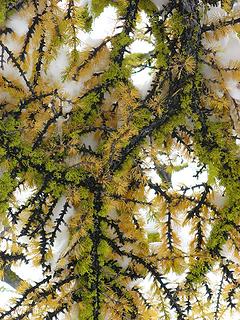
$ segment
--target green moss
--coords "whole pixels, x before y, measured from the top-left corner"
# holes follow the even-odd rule
[[[220,221],[214,225],[211,232],[210,237],[207,244],[207,248],[214,251],[217,248],[221,248],[221,247],[226,241],[228,237],[228,233],[232,228],[232,226],[223,221]]]
[[[133,41],[133,39],[127,35],[123,32],[122,32],[112,39],[112,45],[113,47],[111,53],[111,59],[116,58],[123,49],[124,48],[130,45]]]
[[[9,5],[13,5],[13,4],[17,3],[17,0],[1,0],[0,3],[0,24],[4,23],[4,22],[6,19],[8,14],[10,14],[9,9],[8,11]]]
[[[45,167],[47,171],[52,172],[58,169],[58,165],[53,160],[49,160],[46,164]]]
[[[105,260],[106,262],[106,257],[109,256],[109,255],[112,251],[111,247],[108,244],[105,240],[101,240],[99,245],[98,248],[99,260],[101,265],[104,265]]]
[[[157,61],[156,62],[156,66],[160,68],[167,68],[169,64],[168,61],[170,53],[170,51],[168,47],[168,42],[166,38],[165,29],[163,25],[160,25],[158,19],[153,15],[151,19],[150,18],[153,35],[155,36],[156,40],[155,50],[156,54]]]
[[[79,190],[79,193],[82,200],[89,200],[91,198],[91,194],[89,190],[88,189],[84,187],[81,187],[77,190]]]
[[[86,97],[84,97],[81,101],[82,107],[83,105],[83,110],[84,112],[88,112],[90,111],[92,106],[95,104],[97,104],[100,100],[99,96],[96,92],[92,92],[88,94],[87,93]]]
[[[121,79],[122,77],[123,76],[121,67],[116,63],[112,63],[109,68],[104,74],[103,76],[103,80],[104,82],[108,81],[112,81],[111,82],[115,80]]]
[[[92,0],[92,6],[91,8],[93,12],[96,17],[100,15],[107,6],[113,2],[109,0],[100,0],[102,1],[96,0]]]
[[[155,242],[159,242],[160,241],[160,237],[159,233],[155,232],[157,233],[148,233],[148,242],[150,243]]]
[[[133,121],[134,128],[136,128],[140,129],[149,124],[149,120],[151,119],[152,113],[147,109],[139,109],[134,112]]]
[[[181,106],[186,113],[187,114],[189,115],[189,113],[192,114],[192,99],[193,99],[192,95],[192,91],[193,85],[192,81],[189,81],[184,85],[183,92],[181,95]]]
[[[168,66],[168,57],[170,52],[167,46],[167,43],[162,39],[158,39],[157,45],[156,45],[155,49],[157,53],[157,62],[156,64],[158,68],[167,68]]]
[[[7,200],[9,194],[13,191],[15,187],[17,182],[16,181],[12,179],[11,174],[8,172],[4,172],[1,177],[0,180],[0,202],[3,201]]]
[[[26,166],[28,167],[27,171],[19,174],[19,177],[25,181],[30,187],[37,187],[41,185],[42,185],[43,181],[43,177],[41,173],[36,169],[33,168],[29,166],[30,167]]]
[[[89,33],[92,27],[93,18],[91,17],[89,13],[88,7],[87,5],[82,7],[81,6],[76,8],[76,18],[78,22],[78,25],[85,31]]]
[[[185,124],[185,115],[182,113],[178,113],[180,114],[173,115],[169,121],[168,121],[162,125],[159,129],[154,132],[154,140],[158,147],[162,148],[164,141],[171,136],[172,133],[174,129],[183,124]]]
[[[40,165],[44,163],[44,158],[45,160],[46,155],[44,151],[45,150],[37,149],[33,151],[32,150],[31,157],[32,162],[36,164],[36,165]]]
[[[206,262],[203,258],[202,260],[198,260],[190,269],[190,271],[188,275],[187,276],[187,281],[197,283],[201,283],[203,280],[207,272],[210,270],[211,266],[207,260]]]
[[[78,320],[93,320],[93,314],[92,316],[93,309],[92,311],[91,301],[89,301],[84,304],[84,307],[79,314]],[[83,301],[85,302],[85,300]]]
[[[185,24],[184,19],[182,15],[176,10],[174,10],[172,15],[168,22],[169,23],[170,29],[176,36],[181,36],[184,31],[186,27],[186,22]]]
[[[2,157],[6,155],[6,150],[4,148],[0,147],[0,157]]]
[[[7,8],[6,5],[6,1],[2,1],[0,4],[0,24],[1,24],[5,21],[6,17]]]
[[[140,0],[139,7],[140,9],[145,11],[148,15],[149,13],[149,15],[154,13],[157,9],[157,8],[153,2],[144,0]]]
[[[68,182],[71,182],[75,184],[79,184],[85,177],[85,174],[83,170],[79,168],[69,168],[67,173],[66,173],[65,177]]]
[[[89,273],[91,270],[91,256],[89,251],[89,255],[84,257],[84,259],[79,260],[75,268],[75,272],[79,275],[82,276]]]
[[[212,163],[211,162],[208,166],[208,184],[212,185],[213,184],[214,184],[216,179],[218,176],[218,168]]]
[[[46,188],[46,192],[53,195],[54,197],[59,198],[60,198],[65,190],[65,189],[64,185],[60,184],[53,180],[48,183],[48,187]]]
[[[72,125],[77,128],[83,126],[85,122],[84,117],[84,112],[83,114],[82,110],[76,110],[71,117],[71,121],[70,119]],[[74,136],[77,136],[77,133],[73,132],[69,135],[70,138]]]
[[[196,128],[194,136],[194,140],[195,154],[199,157],[200,161],[208,165],[208,183],[213,185],[215,179],[219,179],[221,183],[225,188],[225,195],[227,199],[224,208],[220,212],[222,220],[221,222],[217,222],[213,225],[210,237],[207,243],[207,248],[213,252],[219,251],[228,238],[228,235],[232,228],[231,222],[236,222],[239,216],[240,202],[239,191],[238,193],[240,175],[239,168],[239,161],[237,155],[234,138],[232,138],[230,123],[221,121],[222,122],[212,122],[210,119],[205,122],[204,135],[201,129]],[[194,117],[194,121],[197,121]]]
[[[131,68],[131,69],[139,67],[140,65],[144,63],[149,56],[148,54],[138,53],[133,53],[126,56],[124,62],[124,67],[127,68]]]

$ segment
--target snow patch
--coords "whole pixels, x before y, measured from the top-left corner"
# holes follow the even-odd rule
[[[7,20],[6,26],[12,29],[18,36],[22,36],[26,34],[28,31],[28,21],[27,21],[21,16],[17,14],[12,16]]]
[[[101,44],[102,40],[109,36],[113,36],[115,34],[117,25],[118,25],[117,13],[116,9],[110,6],[104,9],[100,16],[95,19],[92,26],[92,30],[88,33],[82,30],[78,32],[78,36],[80,40],[80,44],[77,48],[82,50],[82,49],[86,48],[93,47],[93,48],[98,46]],[[120,31],[118,28],[118,32]]]
[[[65,159],[65,163],[69,166],[74,166],[78,164],[79,164],[80,160],[81,162],[81,157],[78,153],[78,155],[71,156],[67,156]]]
[[[240,85],[239,81],[238,81],[234,79],[227,79],[229,80],[225,80],[225,84],[228,91],[232,98],[235,99],[240,100]]]
[[[225,204],[227,199],[226,198],[222,193],[214,191],[213,193],[213,197],[212,202],[213,204],[220,208],[223,208]]]
[[[165,5],[170,1],[168,0],[151,0],[156,6],[160,11],[163,7]]]
[[[179,189],[179,187],[184,186],[190,188],[195,185],[207,182],[208,176],[207,171],[202,172],[197,178],[193,175],[195,175],[198,168],[196,164],[191,163],[185,168],[177,172],[173,172],[172,177],[172,188],[175,190]]]
[[[92,1],[90,0],[80,0],[79,4],[81,5],[79,6],[83,6],[87,5],[91,7],[92,3]]]
[[[70,99],[72,99],[78,96],[79,95],[83,88],[83,86],[82,82],[77,82],[72,80],[70,81],[66,81],[62,84],[62,88],[63,92],[67,94]]]
[[[206,32],[206,36],[203,38],[202,43],[205,48],[210,50],[215,51],[215,56],[213,56],[216,60],[216,65],[218,65],[220,71],[222,67],[223,68],[230,68],[230,69],[238,67],[240,62],[240,40],[236,32],[232,31],[228,32],[225,36],[219,37],[214,36],[214,32],[210,31]],[[235,78],[231,75],[225,77],[224,81],[227,90],[232,98],[236,100],[240,100],[240,86],[239,79]],[[209,24],[215,22],[219,21],[226,16],[226,12],[219,7],[211,7],[206,16],[204,22]],[[218,75],[214,69],[209,66],[203,64],[202,69],[202,73],[205,78],[208,79],[214,80],[218,78]],[[223,94],[219,90],[220,95]]]
[[[27,263],[22,262],[19,266],[13,266],[11,267],[12,271],[16,273],[21,279],[26,281],[33,285],[34,285],[35,282],[39,282],[43,280],[44,276],[43,277],[42,269],[39,265],[39,267],[35,267],[32,263],[25,264]]]
[[[206,31],[206,36],[202,38],[202,43],[205,48],[209,50],[218,51],[221,53],[224,53],[224,49],[227,47],[229,40],[229,34],[226,35],[219,38],[214,37],[212,31],[208,31],[207,33]]]
[[[98,144],[98,142],[95,136],[95,133],[87,133],[89,134],[84,134],[86,135],[81,136],[81,140],[83,144],[87,147],[90,146],[93,151],[96,151]]]
[[[130,258],[126,256],[122,256],[124,257],[119,257],[117,260],[119,265],[122,269],[126,269],[131,261],[131,258]]]
[[[131,76],[134,85],[139,91],[142,97],[144,98],[151,87],[153,77],[150,73],[149,75],[149,68],[148,70],[147,68],[142,71],[132,75],[132,78]]]
[[[233,11],[235,11],[239,12],[240,10],[240,2],[238,1],[237,3],[236,1],[233,5],[233,9],[232,7]]]
[[[218,6],[211,6],[207,12],[204,19],[204,24],[209,24],[216,23],[222,20],[227,14],[225,10]]]
[[[217,181],[217,183],[214,187],[211,196],[211,202],[216,206],[221,209],[222,208],[223,208],[227,201],[227,198],[225,194],[225,188],[219,184],[219,181]]]
[[[239,62],[240,56],[239,54],[240,50],[240,40],[236,33],[232,32],[228,34],[228,40],[225,46],[220,51],[216,53],[216,58],[222,66],[223,67],[227,68],[228,67],[235,62]]]
[[[111,208],[113,209],[109,210],[108,215],[108,217],[114,220],[116,220],[118,217],[117,210],[115,208]]]
[[[154,49],[153,45],[150,43],[146,41],[142,40],[137,40],[135,41],[131,44],[130,49],[131,53],[148,53],[152,50]]]
[[[20,52],[22,48],[21,43],[12,38],[10,34],[10,37],[9,34],[6,38],[6,39],[4,43],[7,48],[8,46],[8,49],[14,53],[20,53]]]
[[[57,262],[61,255],[67,247],[69,242],[69,233],[67,225],[66,225],[75,212],[74,208],[71,206],[72,207],[68,208],[67,212],[64,217],[65,224],[62,223],[59,228],[59,232],[57,234],[54,245],[52,249],[53,257],[51,261],[52,268],[55,269]],[[56,206],[53,211],[53,215],[52,220],[55,221],[59,216],[63,208],[66,201],[66,197],[62,196],[59,200]]]
[[[6,283],[2,281],[0,281],[0,295],[1,293],[0,306],[2,308],[6,308],[6,307],[11,305],[12,304],[10,300],[10,299],[20,297],[20,295],[16,293],[16,292],[11,286]]]
[[[68,65],[68,54],[67,49],[62,47],[59,51],[57,58],[50,62],[47,72],[47,78],[57,82],[61,82],[62,80],[62,75]]]

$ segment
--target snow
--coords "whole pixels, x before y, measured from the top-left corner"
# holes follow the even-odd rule
[[[18,205],[22,205],[29,199],[32,194],[34,190],[35,189],[30,188],[26,186],[21,185],[14,193],[14,195],[17,201]]]
[[[80,93],[84,87],[83,84],[83,79],[80,80],[82,81],[72,81],[74,80],[69,81],[65,81],[62,85],[62,91],[67,94],[70,99],[72,99],[80,95]],[[65,111],[66,113],[70,111],[69,109],[69,111]]]
[[[73,215],[75,211],[73,207],[71,206],[72,207],[68,208],[67,213],[64,217],[64,222],[65,220],[66,224],[61,224],[59,228],[60,230],[57,234],[54,245],[52,249],[53,257],[51,261],[51,265],[54,271],[54,269],[58,260],[65,249],[66,251],[69,241],[69,233],[67,225],[70,219]],[[66,197],[62,196],[59,200],[56,206],[53,211],[53,215],[52,219],[53,221],[58,218],[59,215],[62,210],[64,205],[66,201]]]
[[[8,35],[5,40],[4,43],[4,45],[8,47],[9,50],[16,54],[16,53],[20,53],[20,52],[22,48],[22,47],[21,43],[12,38],[11,35]]]
[[[115,29],[118,23],[117,12],[116,8],[109,6],[110,7],[106,7],[99,17],[98,17],[94,20],[92,32],[91,30],[90,35],[92,38],[99,39],[103,39],[108,36],[112,36],[115,32]],[[119,28],[118,31],[119,33]]]
[[[218,73],[210,66],[206,64],[202,64],[201,69],[202,75],[203,75],[205,79],[217,79]]]
[[[81,156],[80,155],[77,155],[73,156],[69,156],[65,158],[65,163],[69,166],[74,166],[78,164],[81,160]]]
[[[9,63],[4,63],[3,68],[4,66],[4,69],[0,71],[1,75],[5,76],[4,77],[16,80],[20,83],[21,83],[25,90],[28,90],[25,82],[21,76],[20,75],[19,71],[15,66],[14,68],[12,61],[11,63],[11,59]],[[5,44],[9,44],[12,49],[19,51],[18,46],[16,43],[15,45],[12,39],[11,41],[8,37]],[[4,54],[4,61],[8,61],[9,56],[5,51]],[[0,54],[2,50],[2,49],[0,46]]]
[[[77,303],[75,303],[71,308],[70,313],[70,317],[66,316],[65,317],[64,319],[67,320],[72,319],[70,320],[75,320],[79,319],[79,308]]]
[[[130,49],[131,53],[147,53],[154,49],[154,46],[150,43],[146,41],[142,40],[137,40],[135,41],[131,44]]]
[[[147,68],[143,70],[142,71],[132,75],[132,81],[134,85],[139,91],[142,97],[144,98],[151,87],[153,76],[149,73],[149,69]]]
[[[151,69],[147,68],[145,68],[145,69],[132,75],[131,78],[135,87],[138,89],[142,97],[143,98],[144,98],[151,87],[152,82],[153,78],[153,73],[151,73]],[[142,40],[138,39],[139,40],[135,40],[130,46],[129,49],[131,53],[136,53],[149,54],[154,48],[153,44],[141,39]],[[146,26],[149,22],[149,20],[146,14],[145,13],[141,13],[141,18],[140,22],[137,23],[137,29],[140,30]]]
[[[11,267],[11,270],[17,274],[21,279],[26,281],[33,285],[35,284],[33,283],[43,280],[44,276],[43,277],[42,269],[39,265],[39,267],[34,266],[32,263],[25,264],[27,263],[22,262],[20,265]]]
[[[224,187],[219,185],[217,185],[214,186],[214,190],[212,192],[211,202],[220,209],[222,209],[226,203],[227,199],[227,198],[224,194]]]
[[[97,151],[96,150],[98,146],[98,142],[95,136],[95,133],[88,133],[86,134],[81,136],[81,139],[82,145],[83,143],[86,147],[90,146],[93,151]]]
[[[113,209],[110,209],[108,213],[108,217],[114,220],[118,219],[118,214],[116,208],[111,208]]]
[[[142,282],[144,280],[140,279],[136,279],[138,280],[134,280],[130,282],[126,285],[126,289],[129,290],[130,290],[134,287],[138,287]]]
[[[101,15],[94,20],[93,25],[91,32],[87,33],[83,31],[78,31],[78,36],[80,40],[80,44],[78,47],[79,49],[90,48],[88,47],[93,48],[99,46],[101,43],[106,37],[114,35],[116,32],[116,28],[118,24],[117,13],[116,9],[110,6],[106,8],[105,8]],[[120,29],[118,29],[118,32],[120,32]]]
[[[224,50],[228,44],[229,38],[229,34],[228,34],[225,36],[218,38],[213,38],[213,36],[212,31],[208,31],[207,33],[206,31],[206,37],[203,38],[202,43],[205,48],[211,50],[215,51],[224,52]],[[209,37],[210,39],[207,38]]]
[[[191,235],[191,226],[188,224],[187,224],[183,226],[178,234],[181,242],[181,248],[183,252],[188,252],[189,250],[189,246],[190,242],[193,238],[193,235]]]
[[[219,62],[221,65],[221,66],[226,68],[228,67],[235,62],[239,62],[240,58],[239,54],[240,50],[240,40],[238,36],[235,32],[230,32],[232,33],[228,33],[228,40],[225,46],[220,50],[216,53],[216,58]]]
[[[13,15],[7,20],[6,26],[10,28],[15,32],[17,36],[22,36],[26,34],[28,30],[28,21],[21,16],[20,16],[17,14]]]
[[[165,5],[170,1],[168,0],[151,0],[156,6],[160,11],[163,7]]]
[[[213,31],[209,31],[205,33],[206,37],[203,38],[202,43],[206,49],[209,49],[215,51],[224,52],[224,50],[228,44],[230,32],[226,35],[223,34],[221,37],[215,37]],[[221,21],[227,14],[222,8],[214,6],[211,6],[204,18],[202,22],[204,23],[202,24],[209,24],[207,25]],[[232,35],[235,32],[231,32]]]
[[[62,105],[62,111],[64,115],[68,114],[72,110],[72,106],[71,102],[65,101],[64,101]]]
[[[6,307],[11,305],[11,303],[10,299],[19,297],[19,296],[16,292],[11,286],[6,283],[2,281],[0,281],[0,293],[1,297],[0,302],[0,307],[6,308]]]
[[[60,48],[59,52],[56,58],[50,62],[46,75],[48,79],[53,81],[54,82],[62,82],[62,75],[68,65],[68,53],[67,48],[63,47],[61,48]]]
[[[42,267],[36,267],[31,263],[25,264],[27,263],[21,263],[21,264],[10,267],[20,278],[27,281],[32,284],[35,282],[40,282],[43,278]],[[50,263],[53,269],[54,269],[59,258],[64,251],[67,247],[69,240],[69,234],[67,225],[61,224],[59,228],[61,230],[57,234],[54,245],[52,249],[53,254],[53,258],[51,259]],[[29,188],[24,189],[22,186],[17,192],[16,190],[15,195],[16,199],[20,205],[24,204],[30,196],[33,190]],[[66,201],[66,197],[62,196],[59,200],[55,207],[53,211],[52,221],[55,221],[59,215]],[[65,216],[64,220],[67,224],[69,220],[74,213],[75,212],[73,207],[69,207],[67,213]],[[24,243],[25,238],[22,237],[21,239]]]
[[[123,257],[118,257],[117,259],[118,263],[121,268],[126,269],[131,261],[131,260],[130,258],[126,256],[121,256]]]
[[[216,63],[219,67],[219,70],[226,68],[230,68],[238,67],[240,63],[240,58],[239,54],[240,50],[240,40],[237,33],[232,30],[225,35],[219,36],[214,36],[214,33],[211,31],[206,32],[205,38],[203,38],[202,43],[205,48],[211,50],[215,53],[215,57]],[[224,78],[225,86],[228,91],[230,95],[233,99],[240,100],[240,89],[239,80],[236,76],[234,79],[232,75],[226,76],[225,74]],[[227,15],[225,11],[219,7],[211,7],[204,22],[209,24],[220,20]],[[204,76],[208,79],[216,80],[217,76],[216,72],[209,66],[203,65],[202,70]],[[236,10],[236,4],[235,7]]]
[[[221,251],[221,255],[234,262],[238,264],[239,264],[239,257],[240,259],[239,253],[236,257],[235,250],[233,250],[237,248],[235,248],[231,245],[229,243],[225,243],[222,247]]]
[[[91,1],[92,0],[80,0],[79,4],[82,6],[88,5],[90,8],[92,3]]]
[[[203,23],[205,24],[209,24],[216,23],[222,20],[227,15],[226,11],[219,6],[211,6],[207,12],[204,18]]]
[[[208,176],[207,171],[202,172],[199,176],[198,178],[194,177],[196,173],[198,168],[196,164],[192,163],[190,163],[187,167],[177,172],[173,172],[172,177],[172,188],[175,190],[179,190],[180,187],[183,186],[190,188],[195,185],[207,182]]]
[[[233,6],[233,11],[239,12],[240,10],[240,1],[238,1],[234,3]]]
[[[235,79],[229,78],[231,79],[225,80],[225,84],[228,91],[232,98],[239,100],[240,100],[240,86],[239,81],[238,81]]]

